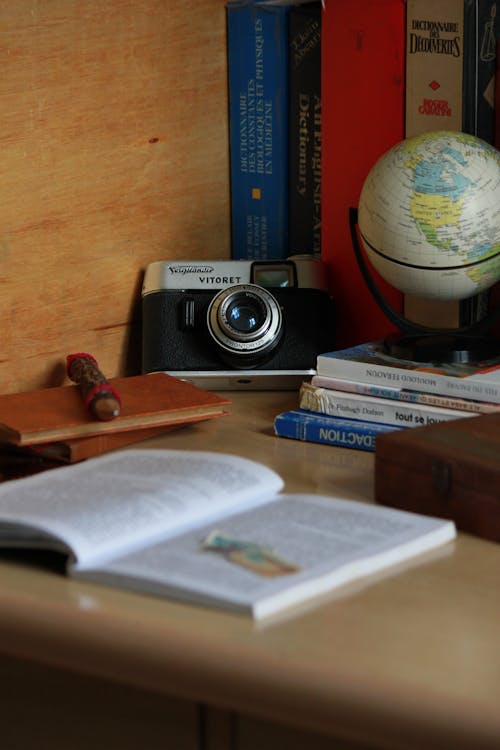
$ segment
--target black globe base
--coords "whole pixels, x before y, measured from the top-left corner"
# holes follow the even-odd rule
[[[407,334],[401,333],[394,333],[385,338],[384,343],[387,353],[396,358],[418,362],[440,364],[445,363],[466,364],[478,362],[500,356],[499,340],[491,336],[486,336],[446,333]]]
[[[388,336],[385,340],[386,352],[396,358],[415,362],[443,364],[469,364],[500,357],[500,335],[489,332],[494,325],[500,323],[500,304],[480,320],[458,328],[434,328],[412,322],[391,306],[384,298],[371,274],[362,252],[357,233],[358,214],[357,209],[351,208],[349,212],[349,221],[352,243],[356,259],[362,276],[375,301],[387,318],[399,332]]]

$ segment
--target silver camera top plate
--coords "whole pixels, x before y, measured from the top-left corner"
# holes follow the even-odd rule
[[[327,289],[326,270],[321,260],[311,255],[296,255],[282,260],[268,261],[230,260],[158,261],[150,263],[146,269],[141,296],[160,291],[177,290],[217,290],[232,286],[251,283],[268,288],[289,287]]]

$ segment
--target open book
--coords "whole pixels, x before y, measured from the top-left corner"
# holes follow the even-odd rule
[[[383,507],[317,495],[288,495],[280,493],[284,481],[266,466],[237,456],[205,452],[147,449],[115,452],[77,464],[0,485],[0,546],[50,549],[68,554],[67,571],[70,576],[148,593],[245,612],[263,618],[447,542],[455,536],[454,523]]]

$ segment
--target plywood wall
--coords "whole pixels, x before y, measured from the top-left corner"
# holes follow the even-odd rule
[[[136,373],[140,366],[140,287],[145,264],[157,259],[227,257],[229,252],[228,174],[224,3],[220,0],[27,0],[0,0],[0,34],[2,57],[0,77],[0,393],[56,385],[64,383],[64,359],[71,351],[91,351],[108,376]]]

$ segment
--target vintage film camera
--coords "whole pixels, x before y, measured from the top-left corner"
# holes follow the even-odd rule
[[[312,256],[303,255],[275,261],[220,260],[214,261],[163,261],[151,263],[146,269],[142,293],[143,337],[143,373],[163,371],[209,389],[248,389],[295,388],[315,371],[317,354],[334,348],[334,318],[333,303],[326,289],[325,268],[321,261]]]

